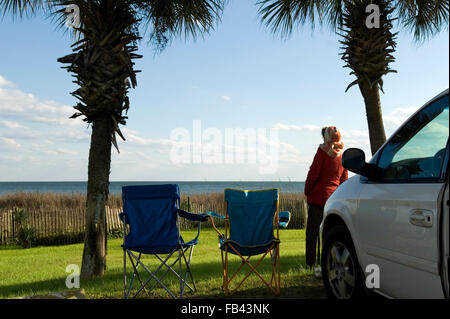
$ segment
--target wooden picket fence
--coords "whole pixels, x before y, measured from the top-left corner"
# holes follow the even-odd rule
[[[81,209],[72,209],[74,210],[52,211],[28,211],[27,224],[31,226],[34,230],[37,241],[42,244],[48,243],[57,244],[66,244],[80,241],[84,236],[86,211]],[[14,214],[12,210],[5,212],[0,212],[0,245],[14,243],[17,237],[18,226],[14,220]],[[122,209],[111,209],[106,206],[107,231],[110,235],[116,232],[120,232],[122,228],[122,224],[119,218],[119,213]]]
[[[306,227],[307,211],[307,205],[305,199],[285,199],[281,198],[279,201],[279,211],[289,211],[291,214],[291,220],[287,228],[288,229],[303,229]],[[217,213],[221,215],[225,215],[225,207],[224,203],[215,202],[211,204],[209,204],[206,208],[203,204],[189,203],[184,202],[182,206],[183,209],[196,213],[203,213],[207,211],[211,211]],[[197,224],[182,218],[180,218],[180,229],[187,229],[195,227]],[[219,218],[215,218],[214,222],[216,226],[221,227],[223,226],[223,220]],[[203,227],[211,227],[211,222],[209,221],[201,226]]]
[[[47,211],[28,211],[27,223],[34,229],[38,244],[69,244],[83,241],[85,229],[85,210],[79,209],[71,210]],[[303,229],[306,223],[307,209],[306,202],[302,199],[285,199],[281,198],[279,203],[280,211],[286,210],[291,212],[291,221],[288,227],[290,229]],[[13,216],[13,210],[0,213],[0,245],[10,244],[15,242],[17,238],[18,226],[15,222]],[[189,198],[182,203],[182,209],[188,210],[194,213],[202,213],[206,211],[212,211],[222,215],[225,215],[223,202],[212,202],[206,207],[201,204],[191,203]],[[107,231],[109,235],[121,235],[123,225],[119,218],[120,209],[113,209],[106,207]],[[190,229],[196,227],[197,224],[184,219],[180,217],[180,229]],[[223,221],[218,219],[214,221],[217,226],[223,226]],[[210,227],[210,221],[202,225],[202,227]]]

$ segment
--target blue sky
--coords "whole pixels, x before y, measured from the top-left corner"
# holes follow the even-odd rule
[[[221,22],[212,34],[196,40],[175,39],[161,54],[155,54],[145,39],[140,43],[140,52],[145,57],[137,61],[138,87],[130,92],[131,107],[127,124],[123,130],[128,141],[119,143],[121,154],[113,150],[111,180],[168,181],[197,180],[304,180],[320,140],[320,126],[334,125],[341,129],[345,147],[360,147],[370,156],[366,118],[363,101],[358,88],[354,87],[345,93],[346,86],[353,80],[340,57],[339,38],[325,27],[312,30],[308,27],[295,31],[287,41],[273,35],[260,23],[253,1],[229,1]],[[90,130],[82,121],[69,119],[76,101],[69,93],[75,89],[72,78],[56,60],[70,52],[71,38],[44,16],[12,20],[8,15],[0,23],[0,127],[0,181],[41,181],[86,180]],[[449,35],[447,31],[418,46],[407,31],[401,29],[397,41],[396,62],[391,65],[399,73],[386,76],[384,80],[385,93],[381,96],[386,132],[388,136],[414,111],[449,86]],[[194,121],[201,121],[202,129],[212,128],[224,135],[227,129],[278,129],[278,141],[268,141],[266,146],[276,148],[278,156],[276,171],[261,173],[261,163],[193,163],[174,163],[170,154],[176,144],[171,137],[175,129],[182,129],[193,134]],[[238,147],[233,145],[232,150],[238,153]]]

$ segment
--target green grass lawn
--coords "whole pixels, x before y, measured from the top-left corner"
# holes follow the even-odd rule
[[[28,249],[9,247],[0,248],[0,298],[9,298],[49,293],[68,290],[65,285],[66,278],[69,274],[65,268],[70,264],[81,266],[82,244],[47,247],[39,247]],[[321,298],[325,296],[321,280],[314,277],[312,271],[300,271],[299,267],[305,265],[304,253],[305,239],[305,230],[280,230],[281,278],[281,294],[278,298]],[[195,247],[191,267],[197,286],[197,293],[186,293],[186,298],[226,298],[220,287],[222,283],[221,259],[216,233],[211,229],[202,229],[200,237],[200,243]],[[81,280],[81,288],[85,290],[87,298],[123,298],[123,252],[121,248],[122,239],[108,239],[107,269],[103,277],[85,281]],[[233,297],[238,298],[276,298],[256,275],[252,274]],[[271,271],[270,262],[267,256],[265,261],[257,268],[263,276],[270,281]],[[169,274],[163,280],[173,291],[177,291],[179,283],[173,275]],[[141,294],[141,298],[166,298],[170,296],[162,289],[157,289],[151,295]],[[153,271],[157,265],[156,258],[146,256],[145,261]],[[237,268],[240,264],[238,257],[231,255],[230,271]],[[189,240],[195,237],[197,231],[182,231],[183,239]],[[245,267],[242,273],[246,274],[249,268]],[[128,261],[128,270],[132,269]],[[130,279],[131,272],[127,275]]]

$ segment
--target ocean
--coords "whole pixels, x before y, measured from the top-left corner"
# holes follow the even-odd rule
[[[256,189],[279,188],[281,192],[302,193],[304,188],[304,182],[278,181],[255,181],[251,182],[235,181],[199,181],[167,182],[134,182],[132,181],[124,182],[115,181],[110,183],[110,194],[120,194],[122,186],[133,185],[171,184],[180,184],[181,193],[189,195],[203,193],[222,192],[225,188],[248,189]],[[86,193],[87,182],[0,182],[0,195],[9,194],[19,192],[59,193],[64,193],[68,194],[75,193]]]

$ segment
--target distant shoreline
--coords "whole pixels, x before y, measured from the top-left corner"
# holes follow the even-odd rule
[[[151,181],[124,181],[122,182],[112,181],[109,188],[111,194],[121,194],[122,186],[136,185],[171,184],[180,184],[180,189],[182,194],[190,195],[197,194],[205,194],[221,192],[226,188],[249,189],[255,189],[278,188],[283,193],[303,193],[304,186],[304,182],[292,181],[212,181],[188,181],[159,182]],[[36,192],[41,193],[72,194],[86,194],[87,182],[0,182],[0,196],[7,194]]]

